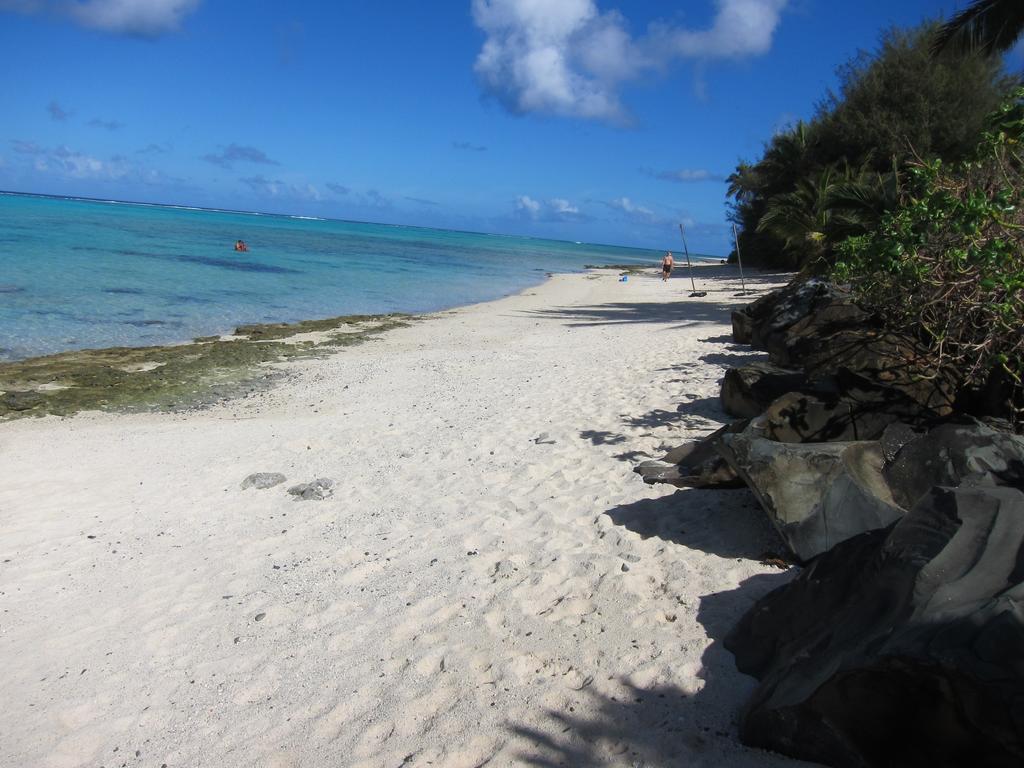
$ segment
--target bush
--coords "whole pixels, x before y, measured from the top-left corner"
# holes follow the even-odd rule
[[[880,209],[891,207],[903,164],[924,159],[960,160],[973,149],[986,119],[1015,81],[1004,74],[1000,58],[973,54],[933,57],[930,50],[938,25],[930,21],[913,30],[891,29],[883,33],[877,53],[861,53],[839,69],[839,89],[819,104],[814,119],[772,137],[757,163],[741,162],[730,177],[731,219],[741,228],[740,245],[745,261],[762,266],[819,269],[818,262],[833,263],[835,245],[849,234],[874,227]],[[828,188],[841,180],[841,189]]]
[[[870,234],[849,238],[838,246],[839,258],[833,277],[850,285],[862,303],[876,311],[887,325],[915,333],[929,346],[938,363],[954,372],[962,388],[982,389],[996,375],[1005,378],[1013,390],[1004,414],[1018,420],[1024,370],[1024,160],[1024,89],[1020,89],[994,114],[972,159],[949,166],[938,160],[910,164],[898,206],[883,217],[880,226]]]

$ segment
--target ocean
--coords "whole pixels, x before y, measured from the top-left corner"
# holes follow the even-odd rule
[[[661,251],[476,233],[266,214],[0,193],[0,362],[76,349],[167,344],[230,331],[240,323],[285,322],[352,314],[421,313],[495,299],[542,282],[548,272],[580,272],[586,264],[660,263]],[[251,250],[239,254],[232,249],[237,238],[245,241]]]

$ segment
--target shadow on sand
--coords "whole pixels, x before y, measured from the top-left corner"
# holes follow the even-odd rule
[[[712,490],[691,488],[678,490],[673,494],[653,499],[643,499],[615,507],[606,512],[613,522],[645,538],[656,537],[666,542],[730,559],[759,559],[785,551],[783,543],[769,523],[753,495],[746,488]]]
[[[732,655],[722,646],[722,640],[754,602],[795,575],[782,571],[752,576],[735,589],[701,596],[696,618],[712,641],[702,655],[700,676],[705,684],[695,693],[673,686],[639,687],[623,679],[615,697],[585,688],[581,695],[590,698],[587,717],[571,711],[547,711],[541,727],[510,726],[510,730],[529,744],[516,755],[517,763],[534,766],[718,766],[788,766],[809,765],[743,746],[738,740],[737,723],[742,708],[757,682],[737,671]],[[765,542],[780,542],[747,490],[705,491],[690,489],[659,499],[647,499],[614,508],[607,513],[615,523],[646,537],[656,536],[668,543],[699,550],[725,558],[759,558],[765,554]]]
[[[623,443],[627,440],[627,436],[608,431],[588,430],[583,430],[579,435],[581,439],[588,440],[593,445],[615,445]]]
[[[621,696],[607,696],[591,691],[582,692],[591,702],[590,711],[597,713],[587,718],[564,712],[548,711],[544,730],[514,725],[509,730],[530,744],[516,755],[516,764],[545,767],[566,766],[577,768],[597,766],[665,766],[694,765],[693,756],[707,749],[709,740],[729,735],[714,718],[700,716],[699,694],[691,695],[677,687],[663,686],[641,689],[626,683]]]
[[[666,288],[665,300],[654,302],[615,302],[594,306],[552,308],[525,313],[534,316],[563,321],[567,326],[576,327],[637,323],[675,324],[668,330],[708,323],[731,323],[731,311],[736,309],[735,297],[740,293],[738,284],[739,272],[734,266],[716,266],[695,266],[693,273],[697,289],[711,295],[722,294],[724,303],[713,300],[698,300],[690,297],[690,275],[685,268],[677,268]],[[746,275],[743,297],[746,301],[752,301],[792,277],[790,273],[776,273],[759,272]],[[653,270],[649,275],[640,275],[637,279],[661,279]],[[708,341],[731,341],[731,338],[708,339]]]
[[[518,764],[534,766],[721,766],[750,768],[810,765],[740,745],[736,726],[742,708],[757,682],[739,672],[721,641],[755,601],[796,575],[793,569],[752,576],[733,589],[701,596],[696,618],[711,641],[701,657],[702,688],[695,692],[667,685],[642,688],[623,679],[615,697],[586,687],[579,696],[590,699],[586,717],[573,711],[547,711],[538,726],[508,725],[511,732],[528,744],[515,756]],[[785,551],[785,547],[748,490],[685,489],[657,499],[643,499],[607,510],[612,522],[645,538],[656,537],[685,557],[685,549],[697,550],[725,559],[761,559]],[[620,303],[598,307],[557,309],[535,313],[573,325],[677,322],[679,327],[706,322],[728,322],[732,307],[709,302],[688,302],[684,300],[658,304]],[[625,426],[653,428],[673,423],[707,430],[709,420],[725,421],[718,397],[697,397],[670,410],[660,409],[622,420]],[[730,344],[725,350],[660,370],[685,372],[711,364],[734,366],[765,355],[750,355],[748,348],[731,345],[731,334],[702,340],[712,344]],[[738,277],[733,267],[694,269],[698,289],[712,291],[714,276]],[[589,431],[579,435],[597,445],[625,443],[617,433]],[[747,278],[748,290],[778,283],[778,275]],[[627,451],[615,456],[625,462],[641,452]],[[684,268],[672,277],[689,277]]]
[[[525,312],[529,315],[562,321],[570,327],[647,323],[654,324],[674,324],[665,331],[710,323],[721,323],[730,321],[731,305],[706,302],[688,302],[684,300],[669,300],[662,302],[613,302],[592,306],[561,307]]]

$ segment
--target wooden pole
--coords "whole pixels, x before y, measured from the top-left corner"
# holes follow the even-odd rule
[[[692,266],[688,252],[688,248],[686,243],[684,231],[682,223],[679,223],[679,228],[684,247],[685,254],[691,279],[692,292],[696,293],[696,289],[692,270]]]
[[[738,235],[735,223],[733,223],[734,239],[741,280],[742,291],[746,293],[742,264],[738,239]]]

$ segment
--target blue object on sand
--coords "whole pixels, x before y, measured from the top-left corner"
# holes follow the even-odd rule
[[[620,282],[624,282],[628,281],[628,275],[624,275],[620,278]]]

